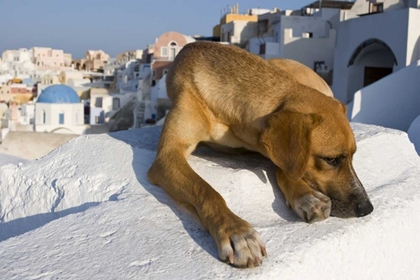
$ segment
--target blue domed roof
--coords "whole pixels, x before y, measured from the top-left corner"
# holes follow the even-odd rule
[[[43,90],[37,100],[38,103],[80,103],[80,99],[78,95],[75,90],[74,91],[71,87],[64,85],[59,84],[57,85],[52,85]]]

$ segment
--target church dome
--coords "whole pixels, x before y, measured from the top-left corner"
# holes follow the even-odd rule
[[[55,85],[52,85],[43,90],[37,100],[38,103],[80,103],[80,99],[78,95],[75,90],[74,91],[71,87],[64,85],[59,84]]]

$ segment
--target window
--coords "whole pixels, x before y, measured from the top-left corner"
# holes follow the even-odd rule
[[[152,77],[155,77],[156,75],[156,70],[152,70]]]
[[[118,110],[120,107],[120,99],[118,98],[113,98],[113,110]]]
[[[371,8],[370,6],[371,11],[369,12],[374,13],[382,13],[383,11],[383,3],[371,3]]]
[[[163,75],[167,74],[168,73],[168,69],[164,69],[163,71]]]
[[[64,124],[64,112],[61,111],[59,114],[59,124]]]
[[[101,97],[97,97],[95,101],[95,107],[98,108],[102,108],[102,102],[103,98]]]
[[[161,50],[161,56],[163,57],[167,57],[168,55],[168,47],[162,47]]]
[[[43,124],[46,124],[46,113],[44,109],[42,112],[43,122]]]
[[[265,54],[266,50],[266,44],[261,44],[260,47],[259,54]]]

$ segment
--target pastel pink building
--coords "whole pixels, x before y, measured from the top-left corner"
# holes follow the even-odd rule
[[[65,54],[63,50],[58,50],[49,48],[39,47],[34,47],[33,50],[33,63],[35,63],[36,67],[47,67],[52,68],[57,67],[69,67],[71,62],[71,55],[69,54]]]
[[[154,45],[153,56],[153,60],[151,65],[152,75],[152,85],[154,85],[157,81],[161,79],[163,75],[167,72],[175,57],[183,47],[187,44],[195,41],[194,37],[184,35],[180,33],[176,32],[168,32],[161,35],[158,39]]]

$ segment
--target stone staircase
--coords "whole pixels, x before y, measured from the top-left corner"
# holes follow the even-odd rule
[[[139,128],[143,126],[144,124],[144,115],[146,106],[146,102],[144,101],[138,101],[138,103],[135,109],[134,114],[135,119],[134,120],[134,128]]]

